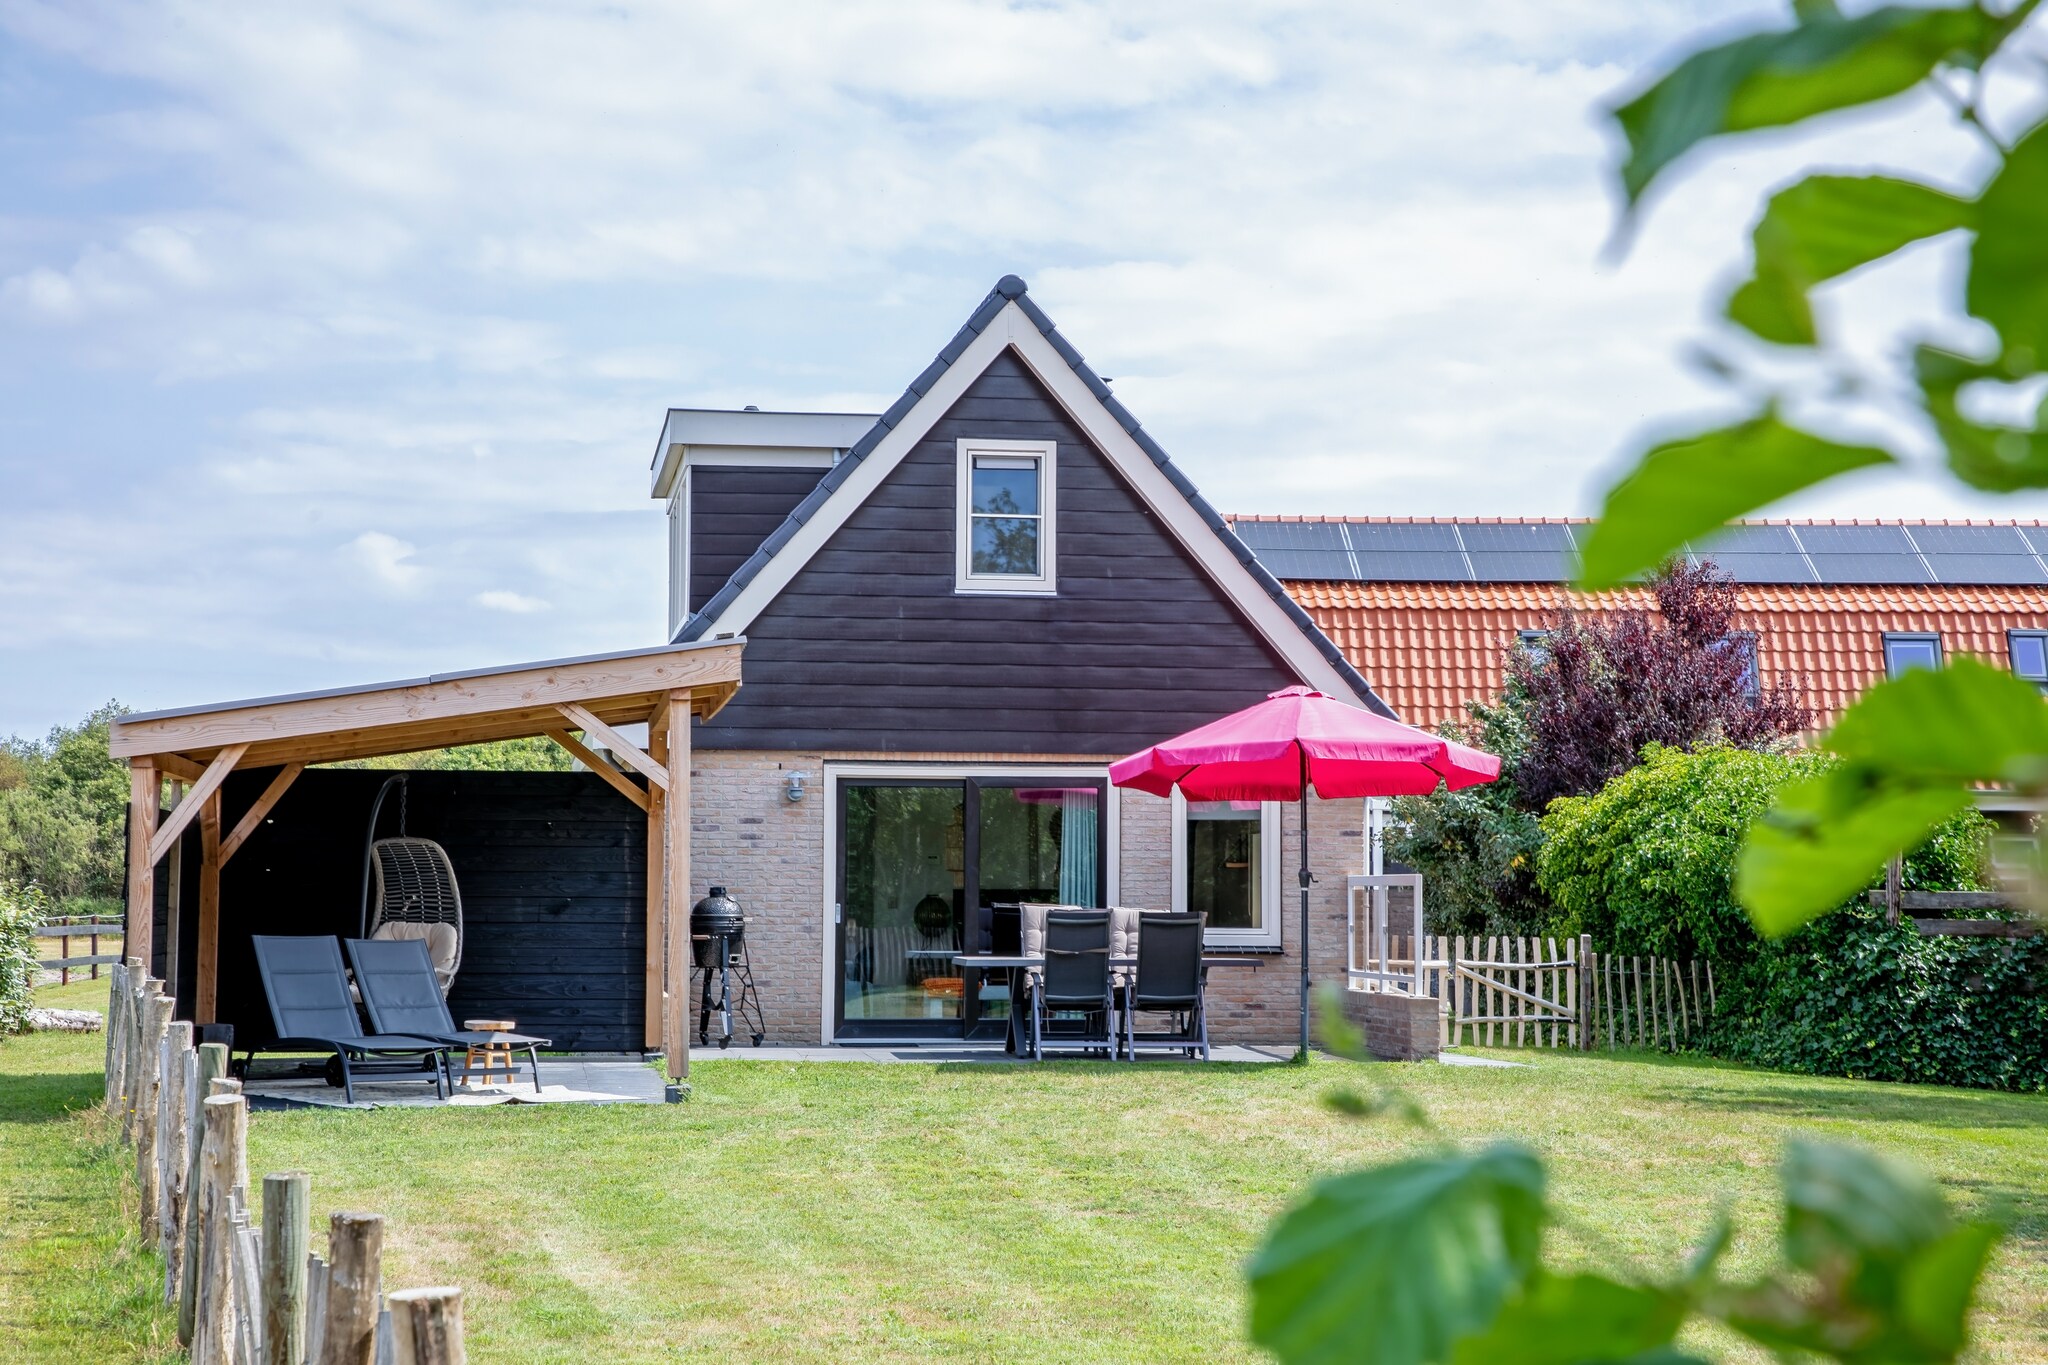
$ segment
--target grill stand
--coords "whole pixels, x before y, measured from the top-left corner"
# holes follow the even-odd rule
[[[714,1012],[719,1022],[718,1047],[728,1049],[734,1035],[734,1019],[749,1027],[752,1045],[760,1048],[765,1036],[765,1026],[751,972],[744,937],[736,944],[726,935],[693,935],[698,948],[697,959],[703,965],[697,968],[700,1007],[698,1037],[700,1046],[710,1042],[709,1029]]]

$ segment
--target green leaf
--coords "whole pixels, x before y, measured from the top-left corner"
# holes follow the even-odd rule
[[[2036,784],[2048,767],[2048,705],[2032,685],[1974,659],[1959,658],[1941,670],[1915,670],[1871,688],[1846,711],[1824,742],[1845,761],[1822,774],[1784,788],[1769,812],[1751,828],[1738,862],[1734,890],[1760,932],[1775,938],[1791,931],[1864,889],[1889,858],[1918,846],[1936,826],[1970,803],[1972,786],[1989,780]]]
[[[1945,1237],[1952,1225],[1941,1190],[1923,1173],[1858,1146],[1796,1138],[1789,1142],[1779,1170],[1785,1202],[1783,1237],[1786,1259],[1797,1268],[1823,1277],[1845,1265],[1867,1263],[1902,1265],[1915,1253]]]
[[[1727,316],[1762,339],[1788,345],[1810,345],[1818,341],[1807,292],[1816,285],[1887,256],[1909,244],[1972,224],[1972,203],[1926,185],[1890,177],[1815,175],[1773,195],[1753,232],[1754,272],[1729,298]]]
[[[1903,849],[1917,846],[1931,829],[1970,804],[1969,790],[1962,785],[1881,784],[1862,771],[1843,767],[1785,787],[1770,810],[1750,828],[1737,862],[1734,893],[1761,935],[1779,938],[1837,907],[1869,885],[1875,872]]]
[[[1672,1342],[1689,1309],[1685,1296],[1668,1290],[1623,1284],[1592,1274],[1557,1276],[1540,1274],[1524,1294],[1509,1302],[1488,1330],[1459,1340],[1452,1358],[1454,1365],[1579,1365],[1640,1360]]]
[[[1950,466],[1960,479],[1975,487],[2001,492],[2048,486],[2048,433],[2041,430],[2042,416],[2038,415],[2033,429],[1985,425],[1965,417],[1959,409],[1959,389],[1975,381],[2002,381],[2017,377],[1999,366],[1985,364],[1923,344],[1915,350],[1916,370],[1927,412],[1946,449]]]
[[[1961,1226],[1918,1253],[1905,1267],[1899,1282],[1898,1315],[1902,1327],[1914,1340],[1949,1359],[1960,1353],[1968,1342],[1968,1315],[1974,1293],[1990,1253],[2004,1233],[1992,1223],[1972,1223]]]
[[[1488,1326],[1510,1294],[1528,1282],[1536,1265],[1545,1218],[1543,1166],[1527,1148],[1498,1144],[1480,1152],[1420,1157],[1331,1177],[1315,1183],[1307,1199],[1281,1219],[1250,1263],[1251,1337],[1289,1365],[1356,1360],[1367,1341],[1379,1365],[1413,1365],[1445,1359],[1454,1340]]]
[[[2013,147],[2000,171],[1982,193],[1978,210],[1978,234],[1972,248],[1966,295],[1967,310],[1998,329],[2010,370],[2026,373],[2048,367],[2048,242],[2048,122],[2035,127]]]
[[[1686,542],[1797,491],[1849,471],[1892,462],[1892,455],[1876,447],[1839,444],[1786,425],[1772,410],[1740,424],[1661,444],[1646,453],[1636,468],[1608,491],[1601,516],[1584,548],[1579,588],[1589,590],[1608,588],[1655,567],[1683,549]]]
[[[1612,112],[1630,148],[1619,175],[1631,207],[1660,172],[1701,141],[1713,136],[1795,123],[1813,115],[1881,100],[1909,89],[1945,61],[1974,67],[2002,40],[2012,24],[1974,9],[1930,9],[1889,6],[1850,19],[1816,5],[1801,10],[1795,29],[1754,34],[1690,55],[1652,87]]]

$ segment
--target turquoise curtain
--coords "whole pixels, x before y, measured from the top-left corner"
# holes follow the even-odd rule
[[[1098,893],[1098,813],[1099,793],[1093,788],[1064,789],[1061,794],[1062,811],[1059,898],[1062,903],[1087,907],[1095,906]]]

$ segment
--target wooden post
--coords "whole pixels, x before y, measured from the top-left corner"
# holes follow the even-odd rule
[[[166,937],[163,949],[164,967],[163,978],[168,996],[176,997],[179,974],[179,950],[183,906],[182,887],[184,866],[183,853],[183,840],[179,839],[171,847],[165,860],[168,870],[166,905]],[[171,807],[173,812],[188,789],[183,782],[173,779],[167,784]]]
[[[1902,858],[1895,856],[1886,865],[1884,896],[1887,925],[1897,925],[1901,916]]]
[[[160,1243],[161,1231],[159,1202],[160,1194],[157,1142],[159,1131],[158,1109],[163,1093],[164,1044],[175,1001],[160,993],[153,993],[145,1002],[145,1028],[141,1037],[142,1077],[137,1115],[135,1157],[140,1220],[140,1238],[144,1247],[154,1247]]]
[[[676,1082],[688,1077],[688,1025],[691,965],[689,922],[691,907],[691,795],[690,786],[691,736],[690,693],[671,692],[668,699],[667,762],[668,791],[664,805],[665,846],[664,866],[667,955],[667,1010],[663,1038],[668,1076]]]
[[[396,1365],[467,1365],[463,1339],[462,1293],[458,1287],[440,1287],[402,1290],[388,1296],[392,1320]]]
[[[1702,1030],[1706,1026],[1709,1015],[1705,997],[1702,992],[1699,961],[1695,958],[1689,965],[1694,1005]]]
[[[201,1103],[204,1116],[200,1203],[199,1207],[201,1255],[194,1272],[197,1284],[192,1355],[193,1365],[222,1365],[231,1360],[233,1243],[230,1208],[238,1171],[245,1169],[246,1102],[240,1095],[215,1095]]]
[[[1464,935],[1457,935],[1451,941],[1447,981],[1451,999],[1450,1014],[1451,1046],[1460,1046],[1463,1042],[1462,1006],[1464,989],[1459,973],[1459,962],[1465,958]]]
[[[1643,985],[1641,957],[1632,955],[1630,959],[1630,968],[1633,978],[1631,1009],[1633,1024],[1634,1044],[1639,1048],[1647,1043],[1646,1024],[1643,1011]]]
[[[221,858],[221,796],[217,790],[208,795],[199,817],[201,836],[201,854],[193,1018],[200,1023],[216,1023]]]
[[[302,1365],[320,1365],[328,1297],[329,1273],[326,1261],[317,1254],[309,1252],[306,1261],[305,1346]]]
[[[663,858],[666,835],[665,793],[653,783],[648,783],[646,815],[647,844],[644,1045],[650,1050],[664,1047],[665,1010],[663,996],[666,969],[665,908],[667,891]],[[665,765],[668,754],[665,712],[649,725],[650,756]]]
[[[1594,1051],[1596,1044],[1594,1033],[1597,1018],[1594,991],[1595,979],[1593,969],[1594,958],[1590,934],[1582,934],[1578,941],[1578,986],[1580,1009],[1579,1032],[1578,1038],[1581,1050]]]
[[[306,1326],[306,1277],[309,1253],[309,1178],[304,1171],[266,1175],[263,1180],[262,1239],[262,1305],[260,1365],[304,1365]]]
[[[178,1332],[180,1343],[190,1347],[194,1344],[197,1306],[196,1293],[202,1270],[201,1200],[204,1178],[204,1101],[210,1096],[212,1084],[226,1073],[229,1049],[222,1043],[206,1043],[197,1047],[188,1104],[188,1165],[184,1189],[185,1203],[182,1219],[185,1245],[180,1259],[181,1277],[178,1288],[179,1315]]]
[[[319,1365],[375,1365],[376,1329],[380,1309],[382,1216],[367,1213],[335,1212],[330,1220],[327,1297]]]
[[[123,1010],[125,999],[126,963],[115,963],[110,970],[107,1012],[104,1031],[104,1098],[109,1115],[113,1114],[122,1091],[120,1069],[123,1053]]]
[[[126,881],[128,894],[124,926],[124,953],[141,959],[146,973],[153,963],[154,902],[154,862],[150,849],[157,830],[160,810],[161,788],[159,772],[148,759],[132,759]]]
[[[1718,1006],[1717,999],[1717,993],[1715,989],[1711,959],[1706,962],[1706,979],[1710,1009],[1717,1010]]]
[[[187,1085],[192,1044],[192,1026],[185,1021],[169,1022],[159,1046],[160,1087],[156,1108],[155,1160],[157,1200],[157,1248],[164,1259],[166,1270],[166,1301],[174,1301],[176,1281],[175,1258],[182,1250],[182,1191],[188,1158],[187,1129],[188,1110]]]
[[[143,1089],[148,1078],[142,1052],[143,1037],[148,1030],[148,1013],[146,1002],[152,993],[152,982],[137,959],[130,959],[129,990],[125,1008],[127,1017],[124,1038],[122,1117],[121,1137],[124,1145],[132,1145],[135,1141]]]

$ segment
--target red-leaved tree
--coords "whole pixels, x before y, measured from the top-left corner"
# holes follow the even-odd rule
[[[1526,746],[1513,776],[1525,802],[1538,812],[1554,797],[1590,793],[1635,764],[1644,745],[1654,741],[1685,749],[1707,742],[1759,748],[1809,728],[1811,713],[1788,678],[1769,683],[1757,676],[1753,641],[1735,631],[1735,583],[1708,561],[1695,566],[1673,562],[1650,582],[1659,611],[1591,617],[1568,608],[1559,612],[1541,649],[1517,648],[1509,659],[1509,692],[1525,698]]]

